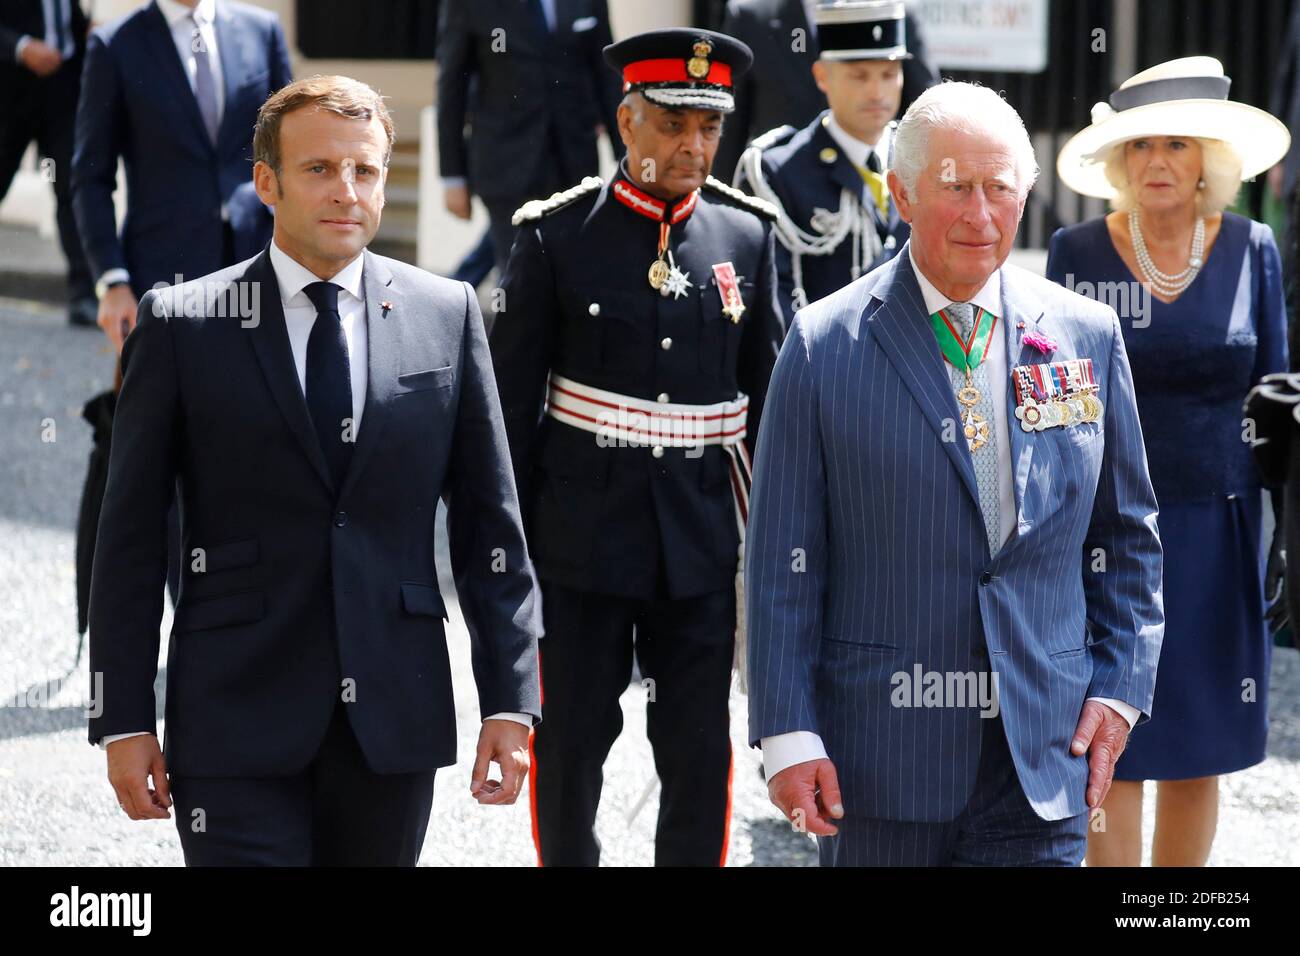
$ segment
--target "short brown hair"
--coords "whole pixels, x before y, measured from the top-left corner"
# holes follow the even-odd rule
[[[254,130],[253,149],[254,162],[266,162],[279,177],[281,170],[280,129],[283,117],[288,113],[311,106],[349,118],[367,120],[378,117],[386,134],[387,144],[384,160],[385,168],[390,163],[395,137],[395,129],[390,115],[379,93],[366,84],[348,77],[317,75],[292,82],[269,97],[260,108]]]

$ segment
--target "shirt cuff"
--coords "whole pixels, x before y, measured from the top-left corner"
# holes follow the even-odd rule
[[[763,756],[764,775],[767,780],[771,780],[775,775],[795,764],[828,758],[823,742],[818,734],[807,731],[795,731],[762,738],[760,742]]]
[[[1128,723],[1130,730],[1134,727],[1141,713],[1138,709],[1127,703],[1116,699],[1097,697],[1090,697],[1086,699],[1095,701],[1110,707],[1123,716]]]
[[[125,268],[112,268],[105,271],[100,277],[96,283],[97,295],[102,296],[109,285],[116,283],[130,283],[130,274]]]
[[[136,732],[107,735],[101,738],[98,745],[101,749],[107,749],[107,745],[118,740],[136,736],[151,734],[152,732],[145,731],[143,732]]]
[[[441,186],[445,189],[467,186],[467,178],[462,176],[441,177]]]
[[[33,38],[29,35],[23,35],[18,40],[15,46],[14,50],[15,62],[22,67],[21,58],[24,48],[30,43]]]
[[[525,726],[531,728],[533,724],[533,718],[529,715],[520,713],[502,712],[488,716],[485,720],[489,719],[510,720]]]

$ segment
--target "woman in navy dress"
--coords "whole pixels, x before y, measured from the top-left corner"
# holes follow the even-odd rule
[[[1156,865],[1205,865],[1218,821],[1218,776],[1259,763],[1265,756],[1271,647],[1266,629],[1261,487],[1241,410],[1246,395],[1262,375],[1287,369],[1286,323],[1279,253],[1268,226],[1223,210],[1234,200],[1241,181],[1269,168],[1283,155],[1290,140],[1281,124],[1265,113],[1227,100],[1228,82],[1217,59],[1193,57],[1166,63],[1133,77],[1093,113],[1093,124],[1070,141],[1058,158],[1058,173],[1075,191],[1112,199],[1113,213],[1057,232],[1050,242],[1047,277],[1116,308],[1130,362],[1152,482],[1159,502],[1159,530],[1164,552],[1165,629],[1151,714],[1133,730],[1103,806],[1105,825],[1089,836],[1088,865],[1141,865],[1143,780],[1158,780],[1152,859]]]

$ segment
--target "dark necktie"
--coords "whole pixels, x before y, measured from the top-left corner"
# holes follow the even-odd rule
[[[195,86],[195,94],[200,113],[211,142],[216,144],[219,128],[219,114],[215,81],[212,70],[209,49],[203,40],[198,19],[192,13],[190,18],[194,26],[191,43],[196,65]]]
[[[545,10],[542,0],[527,0],[534,23],[535,27],[539,30],[542,37],[549,37],[552,31]]]
[[[350,365],[346,340],[337,303],[340,285],[322,281],[309,284],[303,290],[318,312],[308,339],[306,365],[306,400],[316,433],[334,484],[336,493],[340,491],[352,451],[354,434]]]
[[[54,36],[56,47],[61,56],[68,57],[69,53],[65,48],[67,39],[68,27],[65,21],[65,13],[63,0],[52,0]]]

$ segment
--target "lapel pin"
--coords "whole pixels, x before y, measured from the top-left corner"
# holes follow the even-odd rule
[[[386,317],[387,313],[393,309],[393,302],[384,299],[380,304],[384,317]]]

